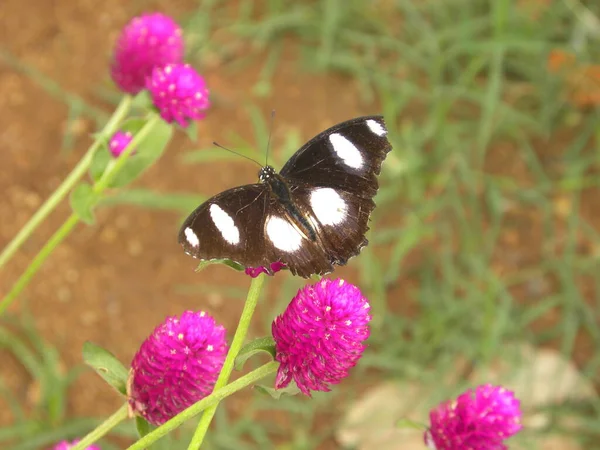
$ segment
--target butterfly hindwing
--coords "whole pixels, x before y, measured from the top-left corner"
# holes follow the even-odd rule
[[[312,187],[291,185],[291,190],[296,204],[305,211],[309,221],[316,232],[318,242],[332,264],[343,265],[352,257],[357,255],[368,242],[365,235],[369,228],[368,223],[370,214],[375,206],[372,199],[359,196],[344,190],[327,187]]]
[[[179,241],[187,254],[203,260],[228,259],[248,267],[269,267],[270,263],[277,261],[285,263],[292,273],[307,277],[314,273],[325,273],[332,270],[331,262],[315,238],[298,226],[288,209],[269,196],[268,186],[264,184],[254,184],[228,190],[210,199],[195,210],[182,225],[179,235]]]
[[[310,216],[306,216],[305,212],[301,208],[297,212],[302,213],[302,218],[308,218],[308,222],[303,223],[301,218],[283,205],[274,200],[268,209],[264,227],[265,239],[265,251],[270,261],[282,261],[294,275],[299,275],[306,278],[313,274],[324,274],[332,271],[332,263],[329,256],[321,245],[317,235],[310,231],[315,231],[310,222]]]
[[[300,184],[312,186],[327,186],[336,189],[343,189],[361,197],[372,198],[378,190],[377,176],[380,172],[382,162],[392,147],[387,138],[387,129],[382,116],[365,116],[343,122],[321,133],[309,141],[290,158],[279,173],[292,184]]]

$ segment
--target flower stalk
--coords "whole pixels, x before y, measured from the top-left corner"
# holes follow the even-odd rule
[[[222,369],[216,382],[215,387],[215,391],[222,388],[227,384],[234,367],[235,360],[241,349],[244,343],[254,311],[256,307],[265,278],[265,274],[261,274],[252,280],[244,307],[233,339]],[[203,441],[218,406],[218,402],[205,410],[201,418],[191,441],[187,450],[192,450],[199,449]]]
[[[271,374],[275,373],[279,364],[276,362],[272,361],[254,370],[221,388],[214,390],[212,394],[204,398],[180,413],[133,444],[126,450],[142,450],[174,430],[185,422],[208,408],[216,406],[222,400],[246,387],[254,384],[261,379]]]
[[[38,227],[69,193],[75,185],[85,174],[89,168],[95,154],[104,142],[106,142],[117,129],[119,124],[127,115],[131,107],[132,97],[126,94],[122,99],[117,108],[99,135],[79,162],[71,172],[40,208],[36,211],[29,221],[21,228],[17,234],[8,244],[0,254],[0,269],[12,258],[16,252]]]
[[[51,237],[30,263],[26,269],[0,303],[0,315],[2,315],[15,299],[20,294],[40,268],[52,252],[70,233],[79,222],[79,217],[73,212],[56,232]],[[142,128],[134,137],[130,144],[104,173],[93,187],[93,191],[97,194],[99,199],[101,195],[109,186],[111,182],[123,167],[136,146],[144,139],[161,118],[157,115],[153,114]]]

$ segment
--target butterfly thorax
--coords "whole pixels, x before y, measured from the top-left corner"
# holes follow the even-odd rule
[[[262,167],[259,172],[259,181],[268,185],[273,196],[282,203],[287,204],[291,203],[291,193],[288,185],[282,176],[276,173],[275,169],[270,166]]]

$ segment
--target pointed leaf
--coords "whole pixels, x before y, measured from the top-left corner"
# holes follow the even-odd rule
[[[151,109],[153,105],[152,100],[148,91],[143,90],[135,96],[132,103],[132,108],[139,109],[137,110],[147,111]]]
[[[241,370],[246,361],[252,356],[258,353],[268,353],[273,361],[276,355],[275,344],[272,336],[268,336],[266,337],[258,338],[245,345],[240,351],[235,361],[235,370]]]
[[[88,224],[93,224],[95,219],[94,218],[93,209],[97,202],[99,197],[93,190],[92,186],[86,183],[82,183],[76,187],[71,193],[70,200],[70,204],[73,211],[81,220]]]
[[[227,259],[215,259],[213,260],[202,260],[198,265],[195,270],[195,272],[199,272],[204,269],[208,266],[214,264],[222,264],[227,266],[237,271],[242,271],[246,268],[244,266],[231,260]]]
[[[111,187],[120,187],[128,184],[137,178],[155,162],[163,153],[171,137],[173,130],[171,126],[163,121],[155,122],[155,124],[152,129],[140,143],[136,145],[135,153],[130,155],[128,160],[122,169],[111,182]],[[131,119],[124,123],[121,129],[124,132],[129,132],[135,137],[136,133],[145,125],[146,120],[142,119]]]
[[[91,163],[89,171],[91,177],[94,182],[98,181],[101,177],[106,169],[108,165],[114,159],[110,153],[106,144],[103,144],[96,152],[93,157]]]
[[[406,418],[401,418],[395,423],[396,427],[401,428],[407,428],[412,429],[423,430],[423,431],[427,429],[427,426],[423,423],[419,422]]]
[[[141,438],[153,431],[154,427],[142,417],[136,415],[135,419],[136,429],[140,438]]]
[[[254,388],[259,392],[263,394],[268,395],[277,400],[278,400],[283,396],[292,396],[296,395],[301,392],[300,390],[294,382],[291,382],[287,387],[279,389],[274,388],[261,385],[255,385]]]
[[[126,396],[126,387],[128,376],[128,371],[118,359],[110,352],[88,341],[83,345],[83,358],[86,364],[93,368],[103,379],[120,393]]]
[[[182,128],[183,130],[191,141],[195,143],[198,139],[198,122],[196,121],[191,121],[187,127],[186,128]]]

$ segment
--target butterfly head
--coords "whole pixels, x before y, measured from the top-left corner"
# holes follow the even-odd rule
[[[267,182],[271,179],[276,176],[276,172],[274,168],[271,166],[266,166],[262,167],[259,172],[259,181],[265,183],[263,182]]]

